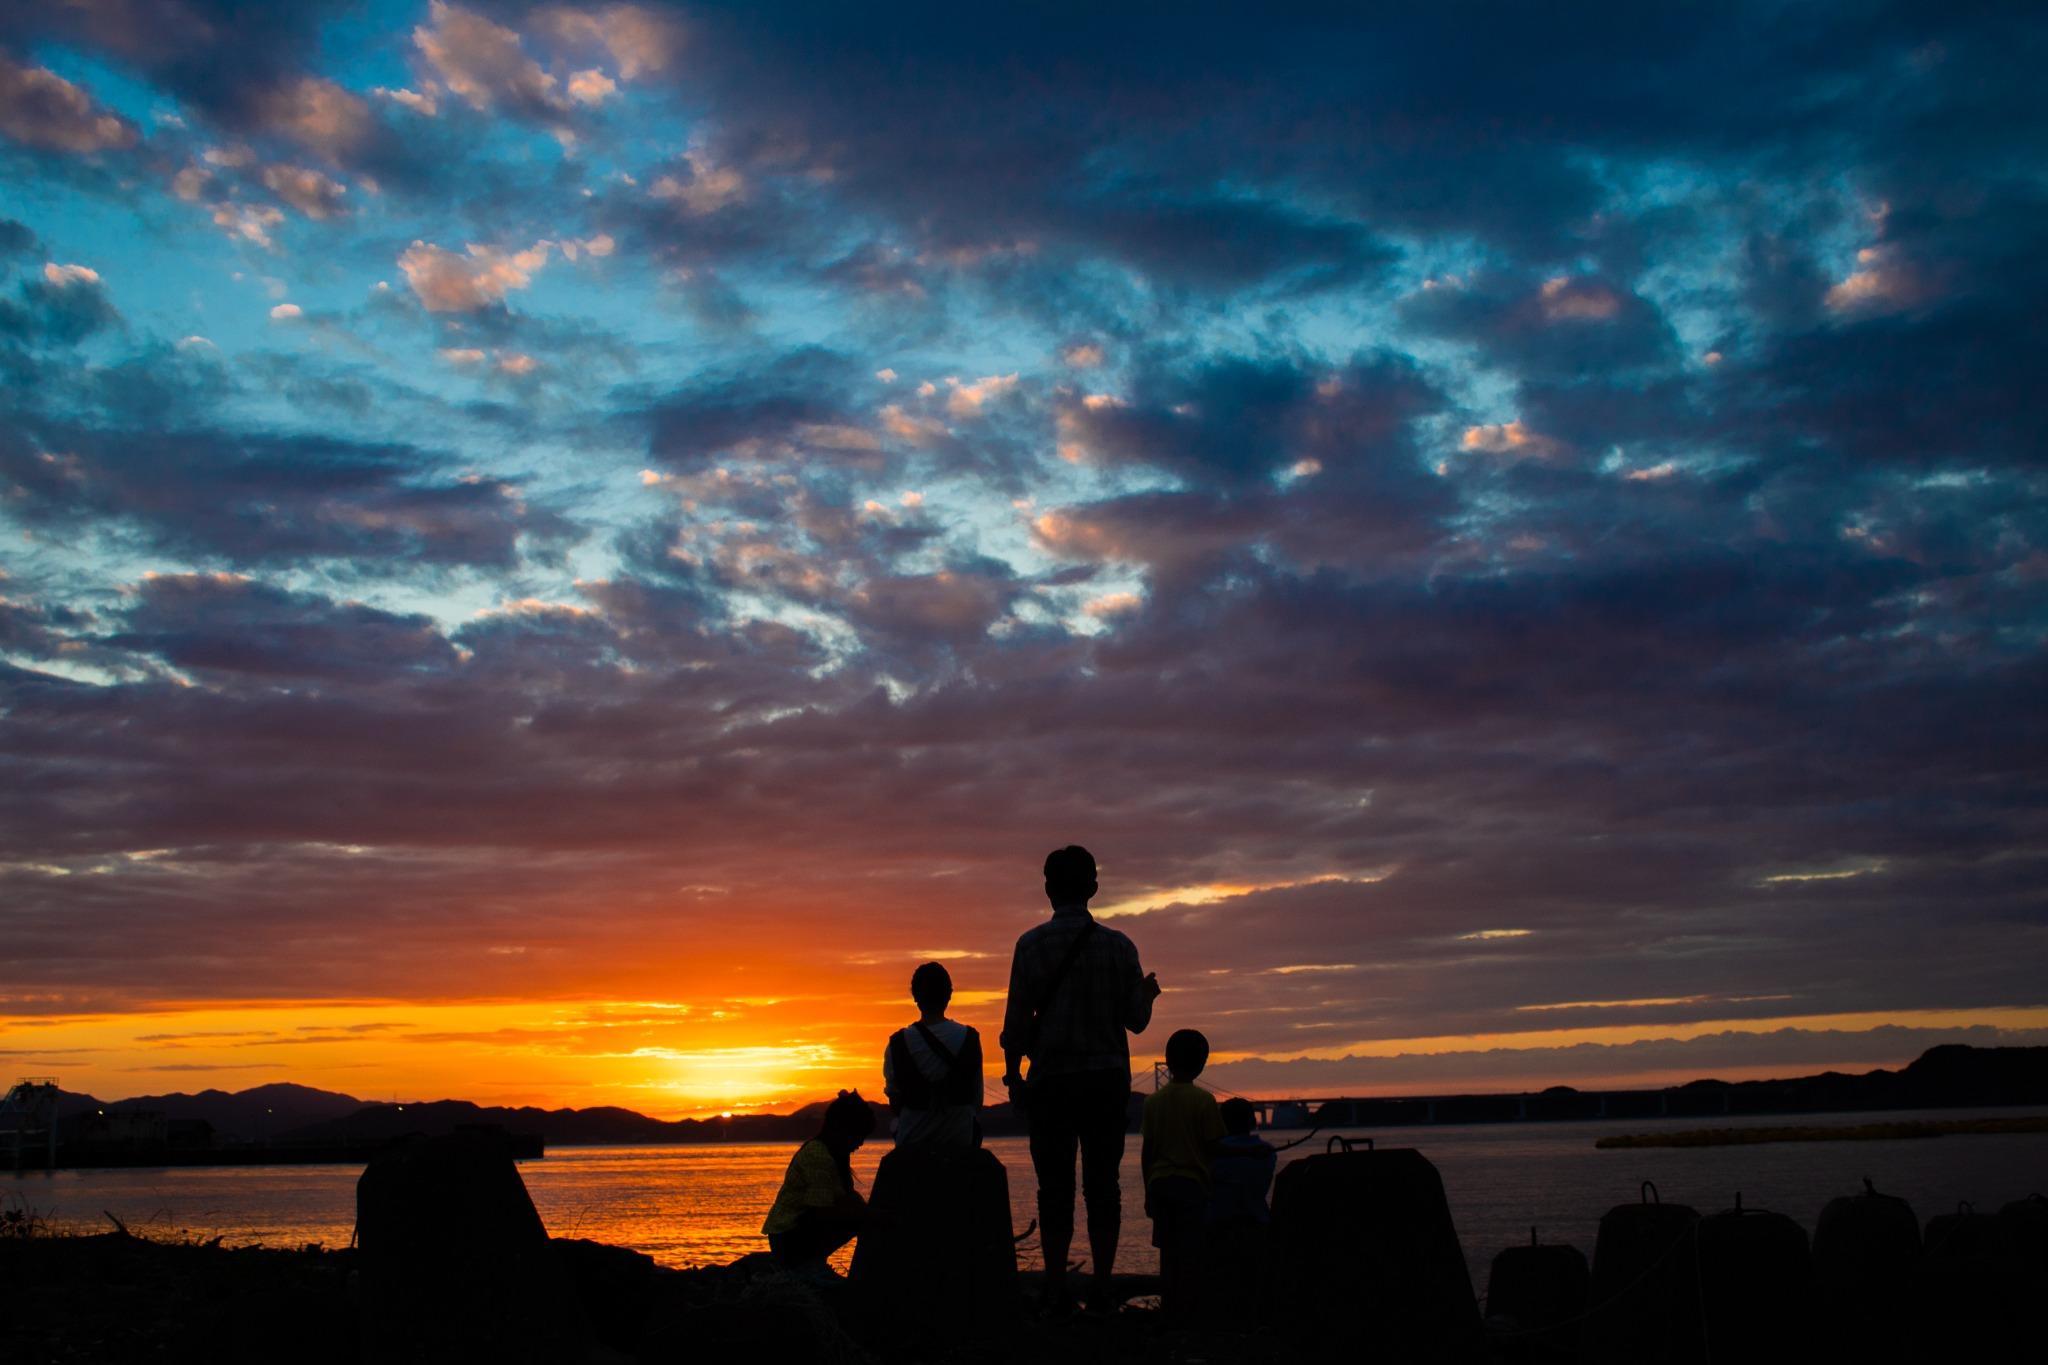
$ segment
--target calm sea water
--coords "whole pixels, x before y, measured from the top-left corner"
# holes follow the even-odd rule
[[[1639,1181],[1654,1180],[1666,1202],[1684,1202],[1707,1212],[1730,1206],[1740,1191],[1745,1206],[1777,1209],[1811,1228],[1826,1199],[1860,1189],[1863,1176],[1911,1202],[1923,1219],[1968,1199],[1984,1210],[2048,1187],[2048,1133],[1867,1142],[1777,1144],[1742,1148],[1599,1151],[1592,1144],[1603,1134],[1654,1130],[1657,1122],[1631,1121],[1396,1128],[1375,1134],[1382,1147],[1416,1146],[1438,1166],[1478,1290],[1494,1253],[1540,1229],[1544,1240],[1569,1242],[1590,1253],[1598,1219],[1613,1204],[1636,1199]],[[766,1247],[757,1230],[794,1147],[783,1143],[557,1149],[544,1159],[521,1164],[525,1181],[551,1233],[634,1247],[673,1267],[724,1262]],[[357,1167],[330,1166],[105,1170],[34,1173],[0,1179],[0,1201],[26,1203],[58,1227],[105,1230],[104,1210],[137,1229],[221,1235],[230,1243],[347,1245],[352,1234]],[[1125,1235],[1118,1268],[1146,1272],[1157,1266],[1146,1232],[1134,1136],[1124,1166]],[[1035,1185],[1023,1139],[995,1139],[989,1145],[1009,1170],[1014,1224],[1020,1233],[1035,1215]],[[2048,1109],[1756,1118],[1749,1123],[1863,1124],[1891,1119],[2045,1113]],[[885,1147],[885,1138],[856,1153],[854,1167],[864,1189]],[[1282,1162],[1324,1149],[1324,1135],[1284,1155]],[[1698,1127],[1699,1121],[1670,1120],[1671,1128]],[[1037,1265],[1035,1235],[1024,1264]]]

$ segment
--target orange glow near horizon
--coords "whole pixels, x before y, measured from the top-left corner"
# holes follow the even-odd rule
[[[17,1071],[56,1074],[65,1088],[108,1097],[216,1087],[233,1091],[284,1079],[373,1100],[461,1098],[484,1104],[588,1107],[611,1104],[666,1118],[792,1107],[851,1084],[879,1093],[879,1040],[904,1011],[879,1001],[682,1002],[601,1000],[585,1001],[420,1003],[389,1002],[219,1003],[117,1014],[16,1018],[0,1023],[0,1056]]]
[[[20,1074],[55,1074],[66,1088],[105,1098],[291,1081],[375,1100],[469,1099],[482,1104],[557,1107],[618,1106],[665,1118],[790,1109],[850,1086],[880,1098],[880,1055],[888,1033],[911,1017],[907,1002],[848,991],[745,1001],[606,1000],[517,1002],[242,1002],[168,1006],[132,1013],[0,1018],[0,1065]],[[1889,1024],[1937,1029],[1981,1025],[2013,1029],[2048,1028],[2048,1007],[2033,1007],[1600,1026],[1482,1035],[1363,1040],[1286,1054],[1264,1053],[1265,1060],[1367,1058],[1502,1051],[1498,1081],[1479,1087],[1470,1076],[1354,1087],[1364,1094],[1443,1093],[1481,1089],[1536,1089],[1553,1082],[1661,1085],[1697,1077],[1639,1067],[1536,1078],[1514,1069],[1512,1051],[1792,1028],[1854,1032]],[[988,1037],[993,1089],[1001,991],[962,992],[953,1012]],[[1149,1035],[1134,1041],[1134,1064],[1141,1081],[1158,1043]],[[1723,1080],[1787,1072],[1781,1067],[1718,1068]],[[1226,1066],[1246,1055],[1219,1048],[1211,1065]]]

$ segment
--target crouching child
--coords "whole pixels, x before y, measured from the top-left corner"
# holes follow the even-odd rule
[[[857,1091],[841,1091],[825,1110],[819,1134],[802,1145],[792,1157],[775,1200],[762,1227],[774,1258],[793,1275],[819,1284],[838,1280],[827,1258],[857,1236],[867,1215],[866,1204],[855,1186],[850,1164],[850,1155],[862,1145],[875,1127],[874,1115]]]

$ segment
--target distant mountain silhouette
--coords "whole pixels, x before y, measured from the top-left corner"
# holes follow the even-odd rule
[[[541,1136],[549,1146],[747,1141],[795,1141],[815,1135],[825,1102],[810,1103],[787,1115],[745,1114],[726,1119],[661,1120],[621,1107],[562,1108],[483,1106],[460,1100],[371,1104],[348,1095],[280,1082],[233,1093],[218,1090],[102,1101],[88,1094],[62,1093],[59,1116],[93,1111],[155,1110],[172,1119],[201,1119],[213,1124],[218,1140],[230,1142],[352,1143],[381,1141],[411,1133],[442,1133],[466,1124],[487,1124]],[[1946,1044],[1930,1050],[1902,1069],[1853,1074],[1834,1072],[1795,1078],[1739,1082],[1703,1079],[1661,1091],[1597,1092],[1554,1086],[1537,1096],[1557,1104],[1596,1105],[1602,1097],[1635,1096],[1651,1103],[1635,1113],[1656,1113],[1658,1095],[1688,1095],[1691,1100],[1666,1112],[1754,1114],[2048,1104],[2048,1047],[1982,1048]],[[983,1110],[983,1130],[993,1136],[1018,1135],[1023,1127],[1006,1102]],[[887,1108],[873,1102],[880,1134],[888,1133]],[[1384,1107],[1419,1107],[1419,1101],[1389,1100]],[[1387,1112],[1374,1122],[1415,1121]],[[1132,1095],[1133,1122],[1142,1097]],[[1512,1101],[1515,1096],[1463,1098]]]
[[[202,1120],[211,1124],[219,1141],[266,1142],[296,1128],[349,1114],[361,1108],[365,1102],[352,1096],[291,1083],[272,1083],[233,1093],[211,1088],[194,1094],[178,1093],[103,1101],[89,1094],[61,1091],[58,1106],[59,1119],[96,1111],[115,1113],[142,1110],[160,1112],[171,1120]]]
[[[1955,1044],[1933,1047],[1899,1071],[1880,1069],[1858,1075],[1829,1071],[1805,1077],[1735,1082],[1696,1080],[1679,1089],[1694,1092],[1725,1091],[1731,1112],[1750,1113],[1962,1107],[1985,1105],[2048,1103],[2048,1047],[1979,1048]]]
[[[825,1104],[809,1104],[788,1115],[747,1114],[725,1119],[663,1121],[620,1107],[595,1107],[590,1109],[480,1106],[466,1101],[443,1100],[420,1103],[374,1104],[281,1134],[284,1142],[343,1143],[386,1140],[413,1133],[438,1134],[466,1125],[496,1125],[513,1132],[538,1134],[550,1145],[646,1144],[730,1141],[792,1141],[814,1136]],[[886,1106],[872,1104],[880,1131],[886,1132],[889,1118]]]

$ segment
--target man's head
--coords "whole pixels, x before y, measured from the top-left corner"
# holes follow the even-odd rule
[[[1085,905],[1097,892],[1096,864],[1088,850],[1076,844],[1055,850],[1047,856],[1044,867],[1045,889],[1049,900],[1055,907],[1079,903]]]
[[[933,961],[924,963],[915,969],[910,982],[910,992],[919,1009],[926,1012],[943,1012],[952,997],[953,987],[949,972],[942,964]]]
[[[1209,1054],[1209,1042],[1200,1031],[1192,1029],[1181,1029],[1172,1034],[1166,1042],[1165,1059],[1173,1079],[1184,1082],[1193,1081],[1204,1070]]]
[[[819,1135],[828,1147],[837,1152],[850,1153],[860,1147],[876,1126],[873,1112],[857,1090],[840,1092],[826,1108]]]
[[[1252,1133],[1256,1125],[1256,1113],[1251,1103],[1242,1097],[1232,1097],[1224,1101],[1218,1108],[1227,1134],[1234,1136],[1244,1136]]]

